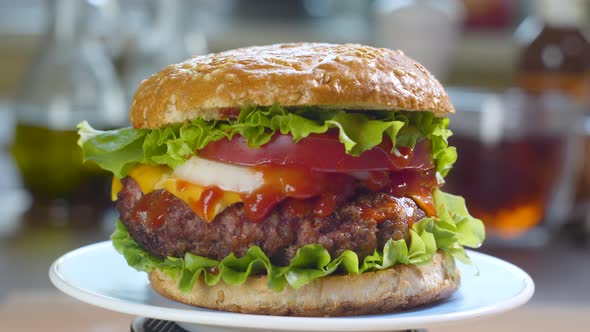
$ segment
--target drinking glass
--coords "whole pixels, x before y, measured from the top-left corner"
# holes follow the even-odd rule
[[[450,127],[455,134],[450,139],[450,144],[457,147],[459,157],[445,184],[445,190],[464,196],[471,213],[484,221],[491,242],[518,245],[543,245],[556,228],[566,221],[572,209],[580,155],[579,126],[583,123],[581,108],[565,96],[558,94],[528,95],[518,90],[496,93],[459,89],[450,89],[450,94],[457,111],[456,116],[452,116]]]

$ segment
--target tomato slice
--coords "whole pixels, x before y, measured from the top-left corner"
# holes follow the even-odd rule
[[[419,142],[413,150],[405,147],[399,147],[396,154],[391,153],[391,141],[386,139],[379,145],[370,150],[363,152],[358,158],[345,153],[344,145],[339,141],[337,132],[333,131],[323,134],[313,134],[295,143],[290,135],[276,135],[266,144],[258,148],[251,148],[243,137],[238,135],[231,140],[224,139],[210,143],[204,148],[198,151],[198,155],[202,158],[240,165],[252,166],[266,164],[295,166],[304,167],[315,171],[328,172],[342,172],[415,169],[429,169],[433,167],[429,143],[425,141]]]

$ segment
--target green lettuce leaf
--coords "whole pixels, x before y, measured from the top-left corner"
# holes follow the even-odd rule
[[[93,129],[85,120],[78,125],[79,135],[78,145],[82,148],[84,155],[84,159],[94,161],[102,168],[112,172],[115,176],[120,177],[126,174],[131,165],[144,161],[144,153],[143,146],[145,137],[149,134],[149,130],[141,130],[130,128],[126,128],[110,131],[101,131]]]
[[[347,249],[338,257],[332,258],[326,249],[316,244],[307,245],[300,248],[288,266],[275,266],[258,246],[251,247],[244,256],[238,258],[232,254],[219,261],[188,253],[182,258],[169,257],[161,260],[144,251],[141,247],[128,233],[124,225],[119,221],[116,229],[111,238],[114,246],[125,258],[130,266],[140,271],[150,272],[153,268],[158,268],[172,278],[177,279],[179,289],[189,293],[199,278],[203,278],[206,284],[213,285],[222,280],[229,285],[239,285],[245,282],[247,277],[254,274],[267,274],[267,286],[274,291],[280,291],[288,285],[294,288],[299,288],[317,279],[334,273],[345,274],[357,274],[365,272],[386,269],[398,264],[424,264],[430,262],[437,250],[445,251],[463,262],[471,263],[463,247],[479,247],[485,238],[485,234],[482,222],[470,216],[461,197],[447,194],[438,190],[433,194],[439,217],[423,219],[413,225],[409,244],[404,240],[389,240],[382,250],[377,250],[360,262],[357,254]]]
[[[357,112],[340,110],[297,109],[288,111],[279,105],[268,107],[251,106],[242,108],[239,117],[235,120],[221,121],[206,121],[199,119],[181,124],[174,124],[158,129],[139,129],[127,128],[105,131],[94,130],[85,121],[78,126],[80,137],[79,143],[84,153],[85,160],[92,160],[119,178],[124,177],[131,166],[138,163],[167,165],[174,168],[211,142],[223,139],[230,139],[235,135],[242,135],[251,147],[256,148],[268,143],[275,133],[290,134],[295,142],[312,134],[322,134],[335,127],[339,133],[339,140],[343,143],[346,153],[356,156],[380,144],[384,138],[391,140],[393,148],[403,146],[412,148],[418,142],[424,139],[431,140],[433,156],[440,179],[446,175],[457,158],[454,147],[448,147],[447,139],[452,133],[447,129],[448,119],[435,117],[431,112],[414,112],[400,111],[396,112],[374,111]]]

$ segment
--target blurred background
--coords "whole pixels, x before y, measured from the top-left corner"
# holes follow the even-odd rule
[[[294,41],[349,42],[399,49],[424,64],[447,87],[458,113],[451,118],[452,144],[458,148],[459,159],[448,178],[444,190],[465,196],[472,214],[485,221],[489,239],[481,250],[517,264],[530,272],[538,287],[529,310],[507,317],[513,321],[494,321],[493,326],[519,330],[518,319],[539,325],[529,313],[568,305],[590,309],[590,34],[590,0],[285,0],[202,0],[198,1],[132,0],[1,0],[0,13],[0,317],[18,326],[26,315],[18,308],[57,310],[51,303],[61,303],[81,312],[79,317],[99,317],[103,324],[128,324],[130,318],[73,304],[53,290],[46,276],[50,263],[61,254],[85,244],[106,240],[114,228],[116,215],[109,199],[110,177],[90,164],[82,165],[74,126],[84,119],[102,129],[128,126],[128,105],[139,82],[167,65],[197,55],[245,46]],[[571,317],[563,313],[553,322],[573,324]],[[80,320],[80,329],[91,330]]]

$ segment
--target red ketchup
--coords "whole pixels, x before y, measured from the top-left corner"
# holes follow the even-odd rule
[[[263,221],[279,203],[282,210],[293,216],[313,216],[323,218],[332,214],[337,207],[352,197],[358,187],[362,186],[373,192],[388,192],[396,197],[409,197],[430,216],[435,215],[436,211],[431,197],[432,189],[437,186],[430,150],[430,144],[423,142],[418,143],[413,150],[405,147],[398,147],[395,152],[391,154],[391,142],[385,139],[378,148],[365,152],[359,157],[353,157],[344,153],[342,145],[333,133],[311,136],[294,144],[290,136],[278,135],[261,149],[250,149],[244,139],[212,142],[204,149],[199,151],[199,157],[252,167],[256,172],[261,172],[264,184],[253,192],[239,194],[243,203],[245,216],[249,221],[257,223]],[[223,197],[223,192],[218,187],[208,187],[199,199],[190,203],[191,207],[204,221],[213,219],[217,205]],[[366,216],[378,221],[390,219],[391,212],[366,208]],[[231,113],[232,109],[222,110]]]
[[[267,165],[255,166],[256,170],[262,172],[264,180],[264,185],[254,192],[241,195],[245,210],[246,217],[252,222],[260,222],[280,203],[287,198],[293,198],[287,201],[286,209],[295,215],[304,215],[309,212],[307,206],[310,206],[314,214],[321,217],[331,214],[338,203],[345,200],[353,191],[355,178],[349,175],[341,173],[328,173],[316,172],[303,168]],[[302,202],[314,198],[315,202]]]

